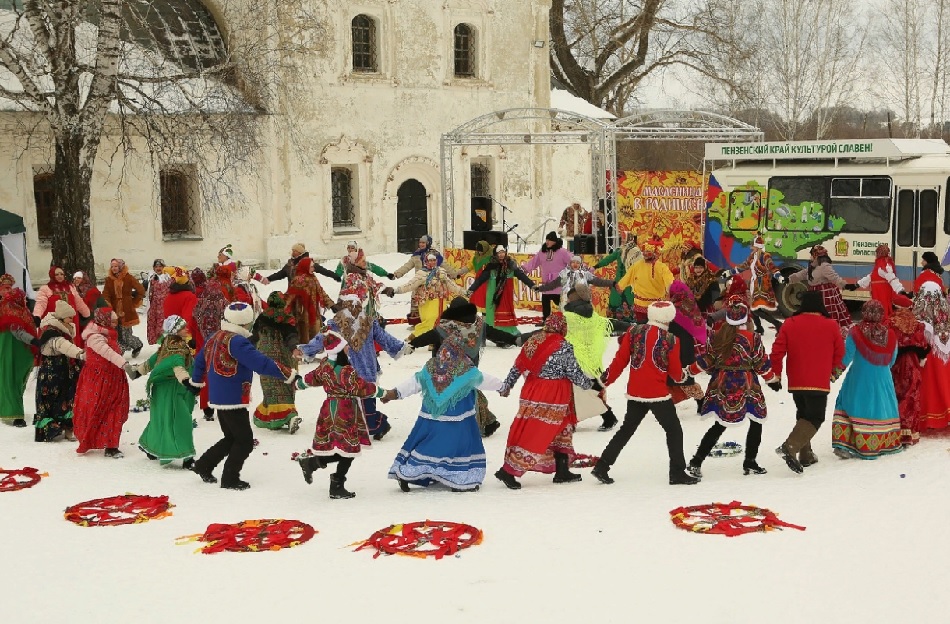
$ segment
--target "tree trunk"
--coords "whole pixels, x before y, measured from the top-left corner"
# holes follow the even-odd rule
[[[79,270],[87,272],[91,281],[96,282],[94,259],[91,240],[90,213],[90,204],[92,165],[82,161],[84,137],[78,134],[70,134],[63,135],[57,133],[55,147],[55,162],[54,177],[56,184],[53,220],[52,258],[54,263],[66,270],[68,279],[72,272]]]

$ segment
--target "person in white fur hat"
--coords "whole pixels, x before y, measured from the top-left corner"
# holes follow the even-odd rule
[[[249,339],[255,318],[252,306],[242,302],[233,302],[225,308],[221,330],[213,334],[196,357],[191,380],[184,380],[183,384],[196,394],[207,382],[209,395],[209,406],[218,411],[218,418],[224,437],[205,452],[195,463],[193,469],[206,483],[218,482],[211,472],[226,457],[221,480],[221,488],[243,490],[251,486],[240,478],[240,472],[246,459],[253,449],[253,439],[248,408],[254,372],[292,382],[299,376],[297,372],[270,359],[254,347]]]
[[[618,379],[624,369],[629,369],[627,388],[627,410],[621,425],[602,453],[591,474],[606,485],[615,482],[607,473],[648,412],[652,412],[665,431],[669,457],[669,484],[696,484],[699,480],[686,472],[686,462],[683,449],[683,433],[667,383],[668,376],[676,383],[682,383],[686,378],[680,359],[680,345],[676,338],[668,329],[676,314],[676,308],[668,301],[652,302],[647,309],[647,324],[633,326],[622,338],[619,349],[609,367],[600,378],[606,387]]]

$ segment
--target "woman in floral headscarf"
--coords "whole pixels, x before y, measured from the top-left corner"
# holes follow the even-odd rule
[[[55,310],[57,300],[63,300],[78,312],[72,322],[77,329],[80,325],[80,317],[90,317],[90,309],[74,285],[66,279],[65,270],[55,265],[49,268],[49,282],[38,290],[33,313],[34,319],[42,319],[47,313]],[[77,345],[83,345],[78,335],[75,340]]]
[[[322,328],[323,322],[323,310],[330,308],[333,304],[333,300],[328,296],[315,276],[311,271],[311,258],[307,257],[299,261],[295,269],[295,275],[288,286],[285,298],[287,311],[291,313],[295,319],[297,331],[301,342],[305,343],[313,339]]]
[[[941,291],[941,286],[933,282],[924,282],[914,300],[913,309],[915,315],[924,325],[924,336],[929,349],[921,375],[920,388],[920,431],[931,429],[945,429],[950,421],[950,306]]]
[[[520,396],[519,409],[509,431],[503,466],[494,475],[510,489],[520,489],[521,485],[516,478],[529,471],[554,473],[554,483],[567,483],[581,480],[581,475],[569,472],[570,462],[574,459],[573,434],[577,423],[572,384],[585,390],[594,387],[594,382],[584,374],[576,359],[572,345],[566,340],[567,324],[564,315],[558,312],[549,316],[542,329],[526,342],[507,376],[499,393],[505,397],[521,376],[526,377]]]
[[[17,427],[26,427],[23,399],[28,377],[33,368],[37,330],[33,319],[28,310],[24,291],[18,288],[13,288],[0,297],[0,360],[3,364],[0,368],[0,420],[11,423]]]
[[[901,424],[901,442],[906,447],[917,443],[925,422],[921,412],[921,391],[923,372],[930,349],[926,325],[917,318],[911,308],[899,307],[889,318],[889,324],[897,333],[898,354],[891,371],[896,393]],[[946,383],[943,379],[940,384]]]
[[[846,341],[843,365],[849,367],[835,403],[832,435],[835,455],[843,459],[853,458],[873,459],[902,450],[900,435],[901,426],[894,386],[890,370],[897,356],[897,335],[885,322],[884,306],[873,298],[862,306],[862,320],[852,328]]]
[[[266,308],[255,321],[251,339],[257,349],[273,360],[291,369],[296,369],[297,364],[293,353],[299,341],[295,318],[286,311],[286,303],[280,292],[274,291],[268,296]],[[295,387],[275,378],[261,376],[260,380],[263,393],[263,400],[254,411],[253,420],[255,426],[268,429],[280,429],[287,426],[291,435],[296,433],[302,421],[295,406]]]
[[[513,279],[517,279],[530,288],[534,288],[535,284],[524,272],[517,263],[508,257],[507,249],[502,245],[498,245],[491,260],[468,288],[468,297],[477,307],[485,309],[485,320],[491,326],[515,335],[520,333],[517,327],[518,323],[514,310],[514,284]],[[482,284],[487,284],[484,297],[474,295]]]

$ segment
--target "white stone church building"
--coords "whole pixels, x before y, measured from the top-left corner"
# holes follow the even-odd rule
[[[327,4],[330,48],[311,70],[293,77],[308,95],[303,131],[314,152],[310,163],[289,156],[287,142],[271,140],[260,158],[258,179],[247,181],[241,210],[221,210],[199,191],[188,162],[155,162],[149,158],[128,159],[120,171],[104,162],[94,177],[92,197],[92,240],[100,275],[112,257],[123,257],[135,271],[149,267],[153,258],[163,258],[170,264],[209,266],[221,246],[232,244],[237,258],[274,266],[286,259],[291,243],[302,240],[316,258],[340,257],[346,240],[357,239],[369,253],[410,251],[421,234],[431,233],[441,246],[443,229],[440,137],[465,122],[494,111],[515,108],[549,108],[551,100],[548,21],[550,0],[346,0]],[[590,197],[590,156],[581,149],[565,159],[556,175],[542,151],[484,144],[453,151],[456,246],[461,246],[461,231],[469,229],[469,196],[503,198],[520,232],[538,242],[553,225],[543,222],[576,198]],[[25,146],[26,136],[6,131],[0,138],[0,207],[25,217],[31,273],[37,281],[44,282],[50,256],[52,178],[49,151]],[[229,25],[218,18],[214,0],[166,0],[167,12],[183,11],[210,21],[204,31],[229,33]],[[23,113],[0,111],[0,124],[11,128],[10,117]],[[99,156],[111,148],[106,137]]]

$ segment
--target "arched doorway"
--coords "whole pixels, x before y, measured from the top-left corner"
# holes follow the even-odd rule
[[[427,191],[424,185],[415,179],[408,179],[399,186],[397,193],[397,250],[402,253],[410,253],[418,248],[418,239],[428,233],[428,212]]]

